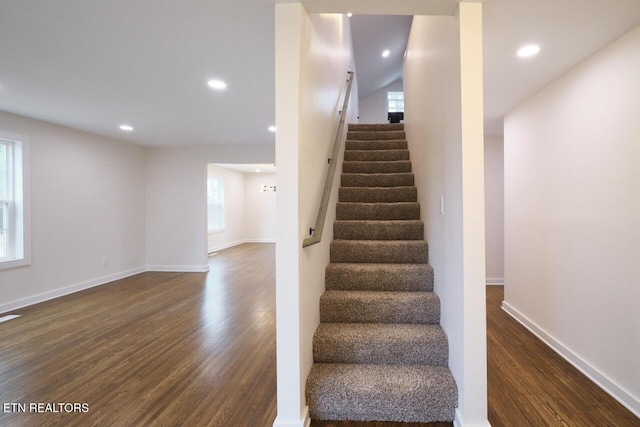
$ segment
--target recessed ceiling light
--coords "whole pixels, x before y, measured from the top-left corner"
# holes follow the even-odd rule
[[[517,51],[517,55],[520,57],[529,57],[537,54],[540,50],[540,46],[536,45],[528,45],[521,48]]]
[[[347,15],[347,17],[351,18],[353,15],[351,12],[348,12]]]
[[[276,126],[270,126],[269,125],[268,130],[272,132],[276,132],[277,129]]]
[[[386,58],[387,57],[390,55],[390,51],[387,49],[388,50],[384,50],[382,53],[382,57]]]
[[[124,125],[120,125],[119,127],[121,130],[129,132],[129,131],[133,131],[133,127],[129,125],[123,124]]]
[[[226,88],[227,87],[226,83],[220,80],[209,80],[207,83],[209,87],[213,88],[211,89],[221,90]]]

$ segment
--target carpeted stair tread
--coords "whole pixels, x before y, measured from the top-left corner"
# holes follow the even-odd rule
[[[342,173],[395,173],[410,172],[412,171],[411,162],[407,160],[397,160],[395,161],[344,161],[342,167]]]
[[[350,124],[348,130],[330,252],[330,261],[325,270],[326,290],[319,300],[320,324],[313,338],[313,364],[306,383],[306,396],[311,418],[315,420],[334,420],[416,422],[453,421],[457,404],[457,390],[455,382],[447,366],[449,353],[447,337],[440,325],[440,300],[433,291],[434,279],[433,269],[427,264],[429,251],[424,232],[406,137],[403,124]]]
[[[434,282],[433,268],[427,264],[394,264],[384,263],[374,264],[352,263],[329,263],[325,270],[325,282],[327,290],[394,291],[432,291]]]
[[[432,292],[371,291],[337,290],[327,290],[320,298],[320,321],[330,323],[386,323],[409,324],[437,324],[440,320],[440,301],[437,295]]]
[[[330,262],[359,263],[428,263],[428,246],[426,241],[422,240],[408,241],[410,240],[395,240],[383,241],[377,240],[373,241],[369,240],[333,240],[330,244]]]
[[[412,365],[386,365],[332,364],[318,363],[313,365],[306,383],[306,401],[310,410],[310,417],[315,420],[341,420],[407,422],[450,422],[454,420],[457,403],[457,387],[449,369],[444,366]]]
[[[414,186],[414,173],[341,173],[341,187],[386,187],[409,186]]]
[[[409,150],[396,149],[398,150],[344,150],[344,161],[390,161],[409,160],[410,157]]]
[[[334,222],[334,239],[345,240],[420,240],[424,239],[424,225],[422,221],[418,220],[338,220]]]
[[[336,220],[356,220],[360,219],[369,220],[409,220],[420,219],[420,206],[418,202],[377,203],[365,203],[343,202],[338,202],[336,206]]]
[[[347,139],[345,142],[345,150],[385,150],[408,149],[408,143],[406,139],[399,139],[363,140],[353,140]]]
[[[348,130],[347,135],[347,140],[406,140],[406,134],[404,130],[363,131],[362,130],[356,131]]]
[[[348,131],[400,131],[404,130],[404,123],[392,124],[354,124],[352,123],[348,125]]]
[[[338,202],[344,202],[379,203],[410,202],[417,202],[417,188],[414,186],[403,186],[399,187],[339,187],[339,191]]]
[[[313,354],[315,363],[347,363],[403,365],[417,364],[422,365],[446,366],[448,362],[448,344],[446,335],[439,325],[427,324],[404,324],[360,323],[321,323],[314,334],[313,343]]]

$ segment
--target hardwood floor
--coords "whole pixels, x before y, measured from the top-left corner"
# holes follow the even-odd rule
[[[0,426],[178,426],[262,427],[272,425],[276,412],[275,331],[275,252],[273,244],[246,244],[223,251],[211,258],[211,271],[207,273],[146,273],[16,311],[20,318],[0,323],[0,404],[26,403],[26,413],[17,412],[20,406],[3,406],[0,412]],[[522,426],[640,426],[639,420],[501,310],[503,287],[487,287],[489,419],[493,427]],[[446,427],[452,423],[419,424],[312,421],[312,427]],[[65,408],[35,407],[42,411],[54,409],[61,412],[29,413],[29,403],[86,403],[89,412],[64,412]]]
[[[275,252],[273,244],[246,244],[223,251],[211,258],[209,273],[145,273],[109,284],[16,311],[21,317],[0,324],[0,403],[26,403],[26,413],[0,411],[0,426],[136,426],[140,425],[187,426],[271,426],[276,415],[275,328]],[[29,403],[87,403],[89,412],[64,412],[65,408],[52,408],[63,412],[29,413]]]
[[[487,286],[488,377],[489,421],[493,427],[510,426],[568,426],[591,427],[609,426],[622,427],[640,426],[640,420],[547,346],[500,308],[505,294],[502,286]]]

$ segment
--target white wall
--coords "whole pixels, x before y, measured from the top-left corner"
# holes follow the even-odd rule
[[[640,130],[638,115],[640,108],[640,26],[590,58],[521,104],[505,117],[505,308],[541,336],[557,350],[640,416],[640,317],[637,312],[640,295],[638,261],[640,257],[640,167]]]
[[[144,149],[137,146],[0,111],[0,130],[29,136],[31,152],[31,191],[32,263],[28,266],[0,271],[0,312],[31,304],[143,271],[145,266],[145,162]],[[108,257],[108,265],[103,267],[103,257]]]
[[[396,92],[403,92],[403,81],[400,78],[374,93],[360,100],[359,101],[359,123],[389,123],[387,116],[388,110],[387,92],[391,91]]]
[[[261,192],[262,185],[272,186],[276,185],[274,173],[246,173],[211,164],[207,166],[208,176],[223,179],[225,188],[225,227],[224,231],[208,233],[208,253],[247,242],[275,242],[275,192]]]
[[[484,145],[485,195],[486,272],[487,284],[500,285],[504,284],[504,161],[503,136],[493,136],[485,135]]]
[[[204,271],[208,270],[207,259],[208,245],[206,232],[207,226],[206,185],[207,163],[274,163],[274,154],[272,149],[258,147],[254,148],[236,149],[229,147],[193,147],[191,148],[148,148],[146,159],[147,219],[146,228],[147,250],[147,262],[149,270],[192,271]]]
[[[482,96],[482,57],[481,5],[461,3],[459,17],[414,16],[404,64],[405,124],[426,234],[429,245],[429,262],[435,270],[435,292],[440,296],[442,307],[441,324],[448,336],[450,348],[449,366],[456,380],[459,392],[459,407],[456,413],[456,425],[488,425],[487,412],[486,353],[484,239]],[[440,196],[444,202],[444,213],[440,214]]]
[[[209,164],[207,167],[207,176],[222,179],[224,187],[224,206],[225,226],[223,231],[208,233],[207,248],[209,253],[243,243],[246,239],[245,226],[245,174],[241,172]]]
[[[343,15],[309,15],[301,4],[276,4],[276,127],[277,200],[276,293],[277,320],[278,414],[274,426],[303,426],[309,417],[304,399],[305,381],[312,364],[312,336],[319,323],[319,298],[324,290],[324,269],[329,260],[329,244],[332,238],[331,225],[335,218],[335,204],[339,179],[335,180],[322,243],[302,249],[302,241],[309,235],[308,231],[315,221],[328,165],[326,160],[330,155],[339,117],[337,113],[340,108],[348,71],[352,68],[352,48],[348,18]],[[348,121],[355,121],[357,90],[353,88]]]
[[[275,226],[276,222],[276,193],[271,191],[264,192],[260,190],[263,185],[270,186],[276,186],[276,175],[273,173],[246,173],[244,190],[245,200],[245,240],[255,242],[275,242],[276,230]]]

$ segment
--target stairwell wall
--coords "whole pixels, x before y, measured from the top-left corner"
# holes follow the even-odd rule
[[[525,101],[505,117],[505,293],[504,308],[640,417],[640,317],[637,312],[640,295],[638,261],[640,257],[640,168],[640,129],[638,118],[640,107],[640,26],[631,31]]]
[[[487,425],[486,341],[485,304],[483,167],[481,27],[481,5],[462,4],[458,17],[414,16],[404,64],[405,123],[421,208],[421,217],[425,224],[425,236],[429,244],[429,262],[435,270],[435,292],[440,296],[442,307],[441,325],[447,334],[450,346],[449,365],[459,389],[459,407],[456,413],[456,425]]]
[[[278,129],[276,137],[277,190],[276,281],[278,399],[276,426],[303,426],[309,419],[304,398],[305,382],[313,361],[312,352],[312,336],[319,323],[319,299],[324,290],[324,270],[329,261],[329,245],[331,241],[339,176],[334,180],[331,199],[321,243],[302,249],[302,242],[309,234],[309,228],[314,226],[339,117],[338,113],[346,85],[347,71],[354,69],[349,22],[345,15],[308,14],[302,4],[276,4],[276,125]],[[347,122],[356,120],[357,86],[353,85]]]

